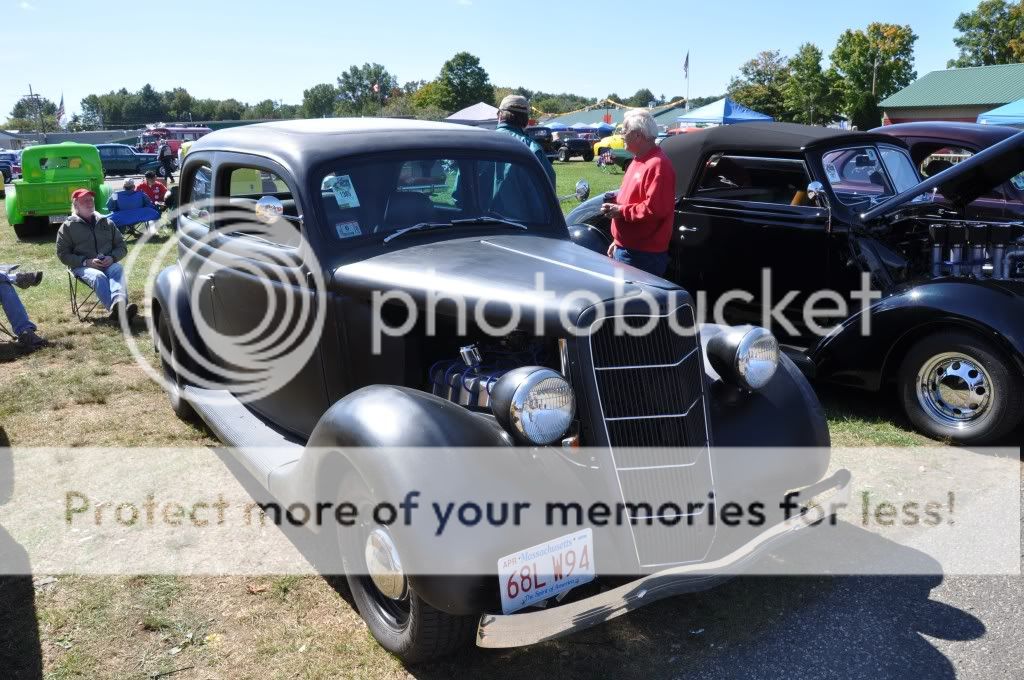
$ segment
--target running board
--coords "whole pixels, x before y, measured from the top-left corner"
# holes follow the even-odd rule
[[[305,449],[302,444],[287,437],[269,426],[229,392],[224,390],[209,390],[187,385],[181,394],[213,432],[229,449],[232,454],[256,479],[265,489],[269,489],[269,479],[273,472],[298,460]]]

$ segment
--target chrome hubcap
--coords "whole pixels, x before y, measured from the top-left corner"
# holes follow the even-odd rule
[[[935,420],[947,426],[964,427],[982,418],[992,407],[994,400],[991,378],[980,362],[962,353],[944,353],[935,356],[924,363],[918,374],[917,391],[919,402],[926,413]]]
[[[377,528],[372,531],[367,538],[365,548],[365,558],[369,576],[378,590],[385,596],[393,600],[401,600],[407,595],[407,583],[398,554],[397,550],[390,536],[383,529]]]

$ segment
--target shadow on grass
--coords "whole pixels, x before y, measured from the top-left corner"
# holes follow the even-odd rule
[[[0,525],[0,673],[5,679],[24,680],[42,678],[42,654],[37,622],[34,588],[27,551]],[[14,490],[13,459],[10,449],[10,442],[4,429],[0,426],[0,505],[10,500]]]

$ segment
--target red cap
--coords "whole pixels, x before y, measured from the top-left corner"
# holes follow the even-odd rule
[[[87,189],[81,188],[76,190],[72,193],[71,197],[73,201],[77,200],[85,196],[91,196],[95,199],[95,193]]]

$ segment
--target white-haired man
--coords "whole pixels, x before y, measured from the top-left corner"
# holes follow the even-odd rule
[[[671,162],[655,142],[659,128],[650,113],[644,110],[631,110],[626,113],[623,123],[623,136],[627,150],[635,155],[627,168],[614,203],[603,203],[601,212],[610,217],[613,242],[608,251],[610,257],[661,277],[665,272],[669,262],[668,250],[672,232],[674,217],[676,176]]]

